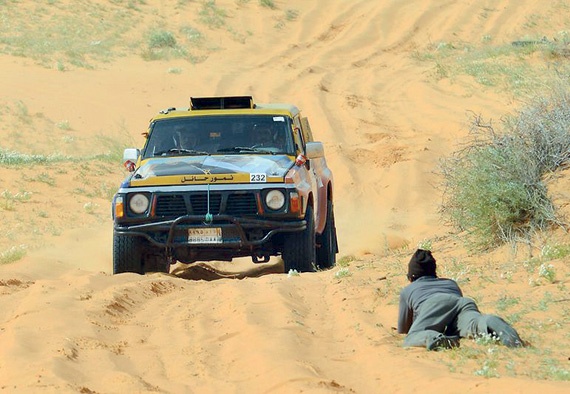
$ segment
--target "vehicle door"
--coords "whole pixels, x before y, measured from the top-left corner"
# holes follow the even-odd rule
[[[329,183],[332,183],[332,173],[328,167],[324,155],[322,157],[310,159],[310,169],[314,185],[314,196],[316,219],[316,227],[318,234],[323,231],[326,224],[326,215],[328,196],[328,190],[327,190]],[[308,118],[304,117],[300,117],[300,122],[305,140],[307,142],[314,142],[314,140]]]
[[[313,197],[313,208],[316,226],[319,226],[318,219],[322,213],[322,207],[320,194],[320,190],[322,187],[322,182],[320,182],[313,161],[315,160],[306,160],[305,168]],[[294,118],[295,128],[300,131],[300,135],[302,142],[302,149],[303,155],[306,155],[306,142],[312,142],[312,135],[309,128],[304,128],[303,125],[302,119],[299,115]]]

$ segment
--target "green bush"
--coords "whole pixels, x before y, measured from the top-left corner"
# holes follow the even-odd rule
[[[153,31],[150,35],[148,44],[149,48],[159,49],[166,48],[174,48],[176,45],[176,40],[174,36],[171,32],[159,30],[160,31]]]
[[[259,4],[264,7],[271,8],[269,9],[274,9],[276,8],[275,4],[273,0],[259,0]]]
[[[544,177],[546,173],[554,171],[568,161],[570,154],[570,93],[562,90],[552,90],[552,96],[535,99],[519,112],[503,122],[504,132],[498,133],[491,123],[484,123],[479,116],[474,116],[471,132],[471,139],[464,148],[442,161],[440,169],[444,178],[444,197],[440,212],[458,229],[467,233],[467,243],[477,249],[491,248],[507,242],[529,239],[532,233],[546,229],[554,224],[561,223],[554,206],[548,195]]]
[[[216,6],[215,1],[209,0],[202,4],[202,8],[199,12],[199,20],[203,23],[207,25],[212,28],[219,28],[224,26],[227,15],[225,10]]]

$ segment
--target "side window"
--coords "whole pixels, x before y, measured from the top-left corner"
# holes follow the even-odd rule
[[[303,136],[306,142],[313,142],[313,137],[311,128],[308,119],[309,118],[303,117],[300,118],[301,127],[303,134]]]
[[[305,152],[305,143],[304,136],[303,136],[301,124],[299,116],[295,116],[293,120],[294,131],[294,138],[297,152],[298,151],[299,151],[304,154]]]

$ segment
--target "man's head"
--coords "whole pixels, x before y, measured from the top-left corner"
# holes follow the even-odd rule
[[[270,144],[274,142],[274,131],[271,125],[267,124],[259,124],[254,126],[254,135],[253,137],[255,142],[259,144]]]
[[[177,126],[175,129],[177,137],[179,142],[180,148],[185,149],[194,149],[198,143],[198,139],[196,134],[192,130],[186,129],[182,126]]]
[[[410,282],[412,282],[419,278],[423,276],[436,276],[436,261],[429,250],[418,249],[412,256],[408,265],[408,272],[407,276]]]

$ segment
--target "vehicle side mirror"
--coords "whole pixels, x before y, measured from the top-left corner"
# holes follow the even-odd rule
[[[320,158],[324,157],[324,148],[322,142],[307,142],[306,145],[306,156],[308,160],[313,159]]]
[[[129,172],[133,172],[136,168],[136,164],[140,155],[140,150],[135,148],[128,148],[124,150],[123,157],[123,164],[125,167]]]

